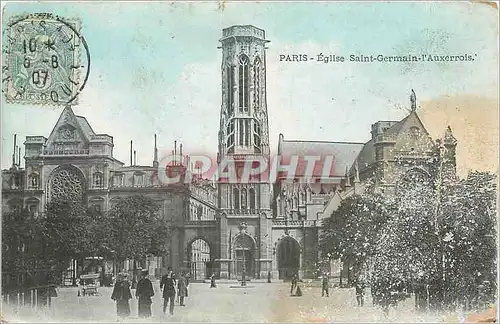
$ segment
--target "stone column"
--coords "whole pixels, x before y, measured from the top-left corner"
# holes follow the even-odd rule
[[[263,212],[260,217],[259,226],[260,238],[259,236],[260,250],[259,271],[260,278],[267,278],[268,272],[273,270],[272,267],[273,254],[272,253],[272,219],[271,212],[269,211],[267,212]],[[273,275],[272,273],[273,278],[278,278]]]
[[[220,264],[220,279],[229,279],[229,261],[230,257],[229,250],[229,239],[230,239],[228,231],[228,223],[226,214],[222,213],[220,219],[220,259],[215,260]]]

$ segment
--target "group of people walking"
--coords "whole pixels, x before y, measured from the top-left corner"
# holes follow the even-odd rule
[[[169,305],[169,313],[173,315],[176,296],[177,294],[180,306],[185,306],[184,300],[188,295],[189,276],[182,272],[179,278],[174,274],[171,267],[169,267],[166,274],[161,278],[160,285],[160,290],[162,290],[162,296],[164,300],[163,305],[163,314]],[[129,300],[132,299],[131,286],[128,279],[128,275],[122,272],[118,275],[111,297],[116,303],[118,317],[125,317],[130,316],[130,307]],[[136,291],[136,297],[138,300],[138,313],[139,317],[149,317],[152,315],[151,308],[154,291],[152,283],[148,276],[148,270],[141,272],[141,277],[137,284]]]
[[[360,307],[364,306],[365,284],[363,280],[357,279],[354,283],[355,290],[357,303]],[[292,278],[291,285],[290,295],[298,297],[302,296],[302,291],[299,284],[301,281],[296,273]],[[321,278],[322,286],[322,297],[329,297],[329,288],[330,284],[329,281],[329,277],[327,273],[323,273]]]

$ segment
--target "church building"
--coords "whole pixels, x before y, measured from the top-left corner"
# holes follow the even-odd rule
[[[212,273],[222,279],[261,278],[288,279],[296,273],[302,278],[317,278],[320,265],[323,259],[318,249],[322,220],[330,216],[346,197],[363,191],[366,181],[374,181],[379,189],[391,195],[404,179],[414,174],[427,177],[437,165],[454,174],[456,141],[449,128],[442,142],[433,141],[418,116],[416,98],[412,92],[409,114],[401,121],[379,121],[372,125],[370,140],[365,143],[288,140],[283,133],[279,135],[278,156],[333,156],[333,174],[316,182],[301,181],[301,173],[296,174],[297,181],[291,181],[280,174],[275,182],[260,177],[249,183],[234,183],[220,180],[214,181],[195,176],[193,182],[179,187],[161,183],[158,178],[159,163],[155,134],[151,165],[137,165],[132,141],[130,149],[130,160],[127,165],[113,157],[113,137],[106,134],[97,134],[84,117],[75,115],[70,107],[65,107],[49,136],[27,136],[24,143],[24,167],[21,167],[21,151],[14,138],[14,151],[11,168],[2,172],[2,212],[27,209],[36,216],[43,217],[45,205],[54,198],[79,199],[90,207],[106,212],[121,198],[138,194],[149,196],[161,207],[161,215],[174,225],[167,255],[148,257],[147,267],[152,275],[161,276],[169,265],[178,270],[187,270],[195,280],[207,279]],[[269,43],[263,30],[250,25],[238,25],[223,29],[221,38],[222,62],[221,68],[222,90],[218,139],[218,162],[229,157],[236,162],[236,172],[240,177],[246,158],[255,157],[270,161],[266,75],[266,47]],[[70,274],[79,275],[88,271],[83,264],[73,263],[67,266]],[[170,166],[176,172],[195,173],[183,160]],[[103,262],[107,272],[116,272],[109,263]],[[180,145],[179,154],[185,156]],[[132,266],[125,264],[126,271]]]

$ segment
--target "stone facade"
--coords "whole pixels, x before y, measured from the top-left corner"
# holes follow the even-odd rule
[[[208,277],[212,272],[221,278],[241,279],[243,273],[249,278],[267,278],[269,271],[274,279],[286,279],[297,273],[302,277],[317,277],[321,256],[317,248],[322,219],[330,216],[346,197],[363,191],[367,181],[375,181],[377,188],[391,194],[398,190],[398,183],[413,171],[425,175],[433,173],[438,165],[448,175],[455,175],[455,140],[449,128],[442,142],[437,143],[432,140],[418,116],[416,109],[416,99],[413,93],[411,101],[411,112],[402,121],[380,121],[372,125],[370,140],[366,143],[306,141],[287,140],[280,133],[277,152],[281,157],[316,155],[323,157],[334,156],[333,171],[326,181],[315,182],[305,181],[299,171],[294,179],[289,179],[282,173],[278,173],[277,180],[272,183],[265,179],[257,178],[251,183],[232,183],[220,178],[217,183],[194,176],[192,183],[184,185],[165,185],[158,179],[159,165],[155,139],[152,166],[135,165],[131,152],[129,166],[113,157],[113,137],[105,134],[96,134],[85,118],[74,114],[70,107],[65,108],[48,138],[41,136],[27,136],[25,143],[25,168],[20,168],[20,158],[16,145],[12,168],[2,171],[2,207],[4,212],[26,208],[38,215],[42,215],[46,204],[56,195],[79,195],[88,206],[105,211],[113,207],[117,200],[135,194],[145,194],[160,204],[162,217],[172,221],[173,229],[168,254],[152,260],[149,268],[159,276],[169,266],[179,269],[196,269],[193,278]],[[222,47],[222,90],[218,153],[219,161],[230,156],[236,161],[236,171],[239,176],[245,156],[257,156],[269,162],[269,138],[266,89],[265,31],[252,26],[234,26],[223,30]],[[180,161],[168,167],[172,173],[190,173],[190,170]]]

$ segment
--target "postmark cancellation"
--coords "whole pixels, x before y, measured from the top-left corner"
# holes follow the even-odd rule
[[[50,14],[43,13],[12,17],[5,31],[6,45],[3,67],[3,91],[7,102],[11,103],[53,105],[57,106],[77,103],[77,97],[84,85],[88,76],[90,65],[90,57],[87,45],[83,37],[80,33],[80,22],[76,19],[71,20]]]

